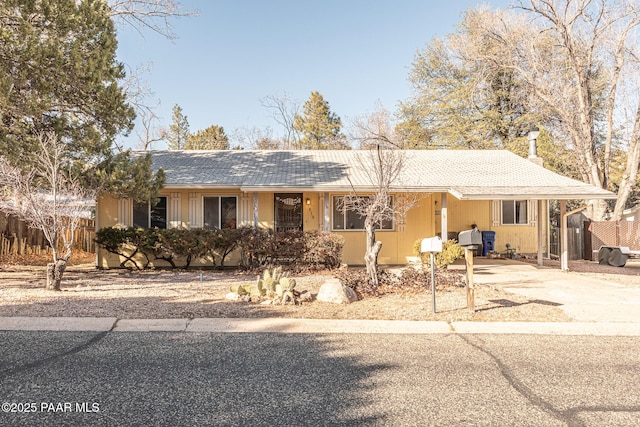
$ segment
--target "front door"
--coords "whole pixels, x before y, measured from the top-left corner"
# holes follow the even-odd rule
[[[275,193],[274,198],[274,206],[275,210],[274,214],[275,222],[275,231],[278,232],[293,230],[303,230],[303,216],[302,193]]]

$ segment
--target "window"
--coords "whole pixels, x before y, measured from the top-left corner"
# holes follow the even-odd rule
[[[527,201],[517,200],[510,200],[506,201],[502,201],[502,225],[524,225],[528,224]]]
[[[333,219],[332,226],[333,230],[364,230],[365,226],[365,217],[352,210],[346,209],[343,210],[344,204],[344,196],[333,196]],[[393,221],[389,220],[384,220],[377,224],[376,224],[375,228],[381,230],[393,230]],[[394,202],[392,198],[391,203]]]
[[[150,202],[144,203],[134,203],[133,208],[133,227],[150,228],[167,229],[167,197],[163,196],[158,198],[157,202],[154,206]]]
[[[214,229],[215,228],[231,228],[235,229],[237,226],[237,197],[233,196],[224,197],[222,196],[207,196],[203,198],[203,224],[204,228]]]

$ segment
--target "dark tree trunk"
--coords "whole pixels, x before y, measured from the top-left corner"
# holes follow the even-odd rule
[[[47,264],[47,283],[46,287],[48,290],[59,291],[61,290],[60,286],[63,274],[66,268],[67,260],[63,259],[58,259],[55,263],[51,263]]]

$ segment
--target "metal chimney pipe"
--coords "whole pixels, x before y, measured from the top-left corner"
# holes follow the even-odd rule
[[[530,158],[537,158],[537,137],[539,136],[540,132],[538,127],[535,127],[529,131],[527,138],[529,143],[529,147],[528,156]]]
[[[537,157],[537,143],[536,139],[529,139],[529,145],[528,156],[529,158],[533,158]]]

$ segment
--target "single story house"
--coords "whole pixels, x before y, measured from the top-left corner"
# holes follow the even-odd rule
[[[376,150],[257,150],[181,151],[151,151],[154,169],[162,168],[166,174],[166,183],[155,206],[133,204],[131,200],[102,197],[97,201],[96,227],[118,226],[167,227],[232,227],[247,226],[268,228],[277,233],[286,229],[315,230],[341,234],[344,238],[343,262],[352,265],[364,264],[365,242],[364,220],[354,213],[340,209],[342,197],[353,192],[365,196],[375,191],[370,160]],[[507,243],[519,253],[546,253],[548,228],[547,200],[615,198],[613,193],[554,173],[534,162],[504,150],[399,150],[404,165],[390,189],[393,204],[402,201],[408,194],[419,195],[418,202],[405,216],[379,225],[375,238],[383,243],[379,258],[380,264],[405,264],[413,254],[413,244],[418,239],[439,235],[449,236],[477,225],[481,231],[495,231],[495,250],[504,252]],[[117,267],[120,263],[118,257],[99,248],[96,265],[101,268]]]

